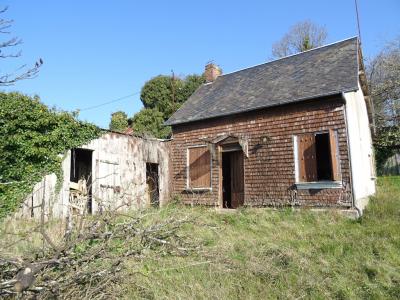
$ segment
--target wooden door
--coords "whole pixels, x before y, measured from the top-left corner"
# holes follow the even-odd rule
[[[243,151],[236,151],[231,153],[231,204],[232,208],[236,208],[244,204],[244,170]]]

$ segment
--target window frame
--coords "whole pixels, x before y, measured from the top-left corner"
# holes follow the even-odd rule
[[[186,150],[186,190],[189,191],[212,191],[212,170],[213,164],[212,159],[211,152],[207,145],[205,144],[198,144],[200,145],[196,145],[188,146]],[[197,148],[201,148],[204,147],[210,152],[210,186],[208,187],[190,187],[190,149]]]
[[[342,188],[342,173],[340,160],[339,143],[337,134],[337,130],[333,129],[328,129],[329,130],[323,130],[312,132],[293,135],[293,139],[294,163],[295,168],[294,172],[295,178],[295,184],[298,189],[327,189]],[[315,136],[319,134],[329,134],[331,130],[332,130],[334,134],[335,138],[335,142],[337,158],[336,164],[337,166],[337,173],[339,176],[339,180],[330,180],[308,181],[300,181],[300,165],[298,149],[298,140],[299,136],[308,134],[312,134]],[[331,151],[330,155],[333,153]]]

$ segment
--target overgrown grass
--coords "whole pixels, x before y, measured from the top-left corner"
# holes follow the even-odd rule
[[[42,251],[44,246],[47,248],[40,233],[40,224],[37,220],[29,219],[28,220],[7,218],[0,223],[0,258],[4,257],[7,258],[30,258],[35,256],[38,251]],[[45,223],[44,227],[47,233],[55,243],[59,243],[63,237],[65,228],[65,224],[56,220]]]
[[[190,237],[190,243],[197,249],[184,256],[176,256],[158,251],[148,251],[140,258],[127,258],[124,262],[126,275],[123,280],[106,287],[119,298],[170,299],[310,299],[334,298],[339,299],[400,299],[400,177],[379,178],[377,196],[373,197],[363,217],[358,220],[351,220],[332,211],[321,213],[305,210],[242,209],[232,213],[221,213],[202,207],[191,208],[174,204],[162,209],[131,213],[146,215],[142,222],[154,224],[173,218],[178,220],[187,217],[193,221],[183,225],[178,234],[186,239]],[[115,245],[115,251],[124,254],[123,243]],[[0,240],[4,240],[0,229]],[[16,252],[25,250],[17,248]]]
[[[195,242],[201,243],[201,249],[186,257],[157,257],[147,258],[138,265],[132,266],[139,275],[127,277],[122,288],[125,298],[172,299],[267,299],[329,298],[348,299],[400,299],[400,177],[379,178],[377,196],[372,198],[365,215],[359,220],[351,220],[333,212],[319,213],[307,211],[244,209],[232,214],[219,214],[204,208],[170,207],[162,210],[154,216],[154,220],[177,215],[192,215],[196,221],[184,227],[185,233],[191,233]]]

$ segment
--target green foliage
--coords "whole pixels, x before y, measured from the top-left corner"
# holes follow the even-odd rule
[[[171,134],[171,130],[169,126],[163,126],[164,120],[163,113],[162,113],[156,109],[144,108],[142,110],[135,114],[132,120],[132,126],[135,133],[141,135],[145,136],[149,136],[159,138],[168,138]]]
[[[303,52],[311,49],[314,48],[310,41],[310,37],[308,35],[306,36],[305,36],[303,41],[302,44],[302,48],[301,52]]]
[[[193,93],[204,81],[204,76],[194,74],[186,76],[183,80],[173,76],[159,75],[146,82],[141,91],[141,100],[144,106],[144,108],[133,117],[132,124],[133,130],[139,134],[148,134],[158,138],[165,138],[170,137],[171,131],[170,127],[163,126],[163,124]]]
[[[204,77],[197,75],[190,75],[183,79],[171,76],[159,75],[146,82],[141,91],[141,100],[145,108],[156,109],[163,114],[164,120],[167,120],[190,96],[204,81]]]
[[[180,91],[181,97],[184,103],[191,95],[192,95],[199,86],[205,82],[205,78],[204,75],[191,74],[191,75],[186,76],[184,80],[184,85],[182,89]]]
[[[179,106],[184,100],[183,100],[180,92],[184,85],[183,81],[179,78],[175,78],[171,76],[159,75],[146,82],[141,91],[141,100],[145,108],[152,109],[156,109],[163,114],[164,119],[167,119]]]
[[[96,137],[100,132],[96,126],[78,121],[75,114],[50,109],[40,101],[38,97],[33,98],[17,93],[0,93],[0,134],[2,138],[0,145],[0,219],[16,209],[25,196],[30,192],[34,184],[40,180],[43,175],[54,172],[60,176],[61,155],[68,149],[79,146]]]
[[[375,158],[376,162],[376,166],[378,174],[381,175],[383,171],[384,166],[386,162],[391,156],[400,151],[400,147],[399,143],[400,139],[400,126],[391,126],[389,127],[383,127],[378,129],[377,133],[374,138]]]
[[[123,132],[128,126],[128,118],[126,113],[122,111],[118,111],[111,114],[111,120],[109,125],[109,129],[115,131]]]

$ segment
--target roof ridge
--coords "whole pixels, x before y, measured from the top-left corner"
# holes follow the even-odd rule
[[[286,59],[295,56],[299,55],[323,48],[331,46],[354,39],[358,39],[358,36],[355,36],[348,38],[334,42],[321,46],[317,47],[307,50],[293,54],[289,55],[279,58],[273,60],[247,67],[237,70],[228,73],[222,74],[217,77],[221,77],[242,71],[256,67],[272,63],[277,61]]]
[[[292,103],[339,93],[358,90],[358,55],[359,45],[356,36],[346,39],[264,63],[258,65],[222,75],[221,80],[217,78],[215,82],[201,85],[178,110],[163,124],[168,125],[180,124],[238,113],[246,112],[254,109],[272,107]],[[308,61],[312,64],[303,65],[304,61]],[[247,69],[251,70],[241,72]],[[304,53],[303,57],[299,56]]]

